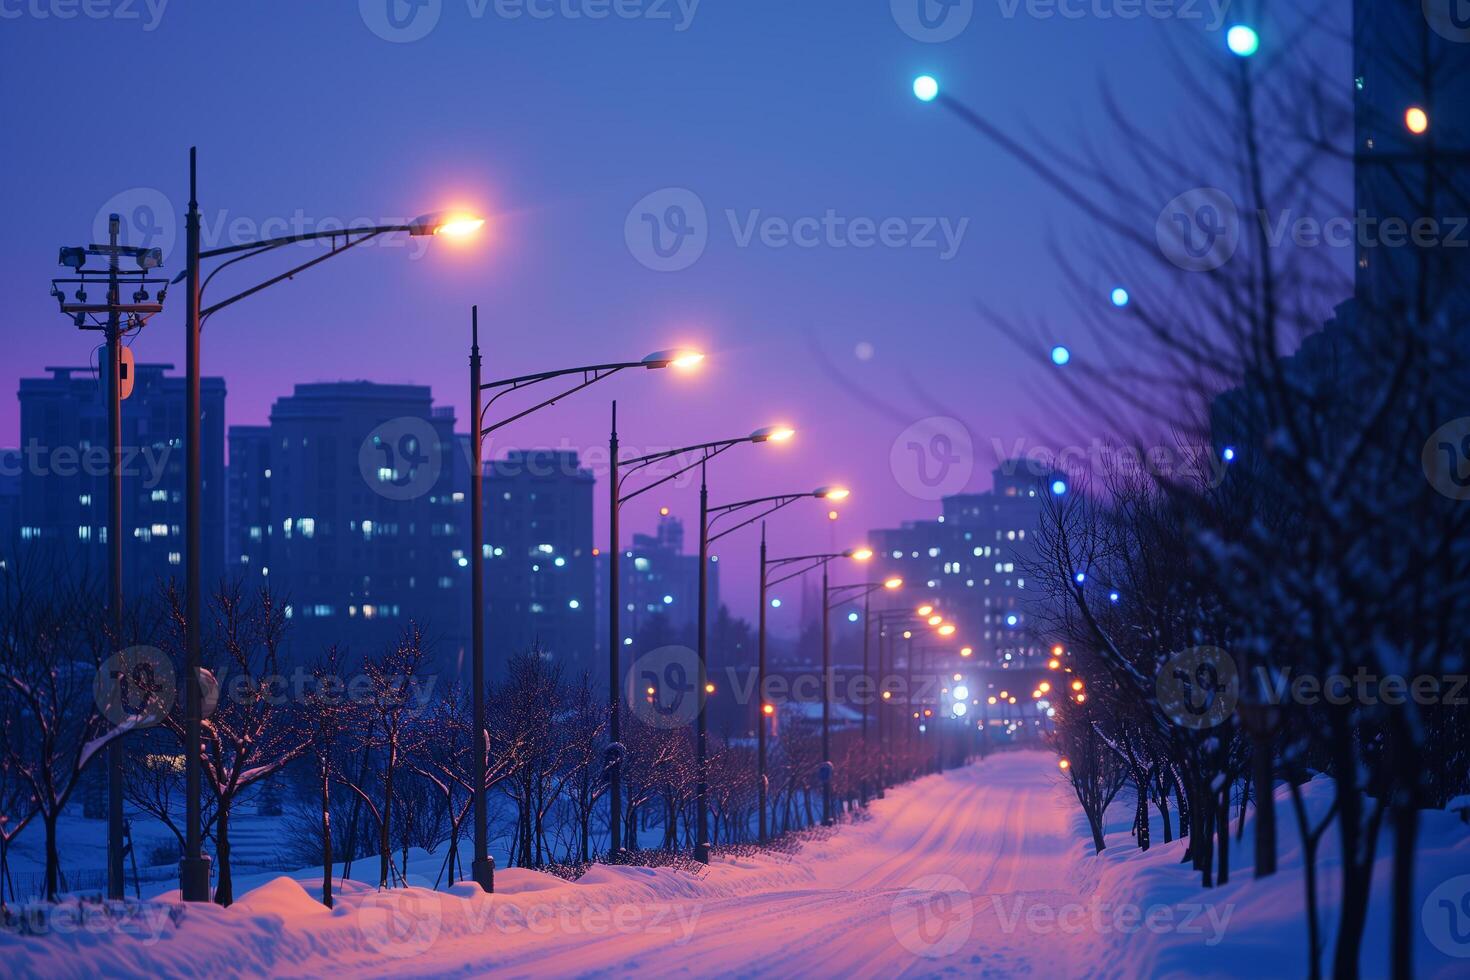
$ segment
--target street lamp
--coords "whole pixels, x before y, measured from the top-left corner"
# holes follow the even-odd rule
[[[201,216],[197,196],[197,149],[191,147],[189,158],[190,199],[186,219],[186,268],[174,281],[187,282],[185,328],[186,332],[186,381],[185,432],[186,455],[185,576],[185,765],[186,787],[185,844],[180,866],[181,896],[185,901],[209,901],[210,866],[202,852],[201,819],[201,701],[200,678],[202,464],[201,459],[201,387],[200,344],[203,324],[211,315],[383,234],[406,233],[415,238],[440,234],[462,236],[473,232],[485,222],[479,217],[444,212],[425,215],[406,224],[347,228],[342,230],[309,232],[209,249],[201,247]],[[235,264],[290,245],[310,241],[329,241],[331,250],[207,307],[203,306],[203,292],[216,275]],[[205,277],[201,268],[204,259],[225,258]]]
[[[755,498],[709,509],[708,523],[712,525],[719,517],[756,508],[764,508],[737,524],[714,535],[711,542],[757,521],[761,521],[759,608],[758,619],[758,659],[756,692],[762,715],[774,716],[775,706],[765,702],[767,589],[769,585],[767,571],[767,546],[764,518],[802,499],[842,500],[850,496],[850,489],[838,486],[824,486],[811,491]],[[758,838],[763,844],[767,837],[766,808],[766,757],[767,723],[765,717],[758,717]],[[702,710],[699,721],[701,728],[700,740],[703,747],[705,719]],[[704,663],[701,655],[701,670]]]
[[[59,264],[72,270],[73,277],[53,279],[51,295],[58,300],[60,310],[79,329],[104,332],[108,378],[104,388],[107,399],[109,470],[109,513],[107,531],[109,582],[109,625],[116,650],[123,646],[123,610],[122,559],[123,519],[121,402],[131,390],[134,378],[127,376],[131,358],[120,345],[125,334],[140,330],[148,319],[162,311],[168,280],[150,277],[149,272],[162,264],[162,250],[121,245],[119,241],[121,218],[117,213],[109,215],[109,243],[60,248]],[[107,744],[108,836],[107,841],[107,887],[109,900],[124,899],[123,830],[123,738],[114,736]],[[104,303],[92,303],[87,298],[87,285],[104,290]],[[87,256],[106,257],[105,269],[85,269]],[[130,258],[137,269],[123,269],[120,259]],[[132,289],[131,303],[123,302],[124,287]]]
[[[869,640],[871,613],[871,596],[880,590],[895,591],[903,586],[903,578],[896,576],[891,576],[883,580],[839,586],[832,590],[836,598],[829,609],[824,611],[824,618],[841,606],[859,599],[863,599],[863,610],[862,614],[863,632],[862,677],[870,678]],[[864,698],[862,708],[861,739],[866,749],[868,739],[868,700]],[[866,803],[866,784],[864,784],[863,798]]]
[[[621,507],[630,500],[663,485],[698,467],[701,473],[701,503],[697,617],[698,625],[698,691],[704,691],[706,684],[706,604],[708,564],[708,500],[706,468],[709,461],[738,445],[789,441],[796,431],[786,424],[758,428],[747,436],[702,443],[619,461],[615,402],[610,448],[610,538],[608,575],[609,631],[610,746],[607,767],[609,780],[610,832],[610,858],[621,852],[621,762],[626,750],[621,743],[619,591],[620,538],[619,519]],[[707,818],[707,788],[705,695],[700,693],[697,734],[699,809],[695,859],[708,863]],[[652,465],[688,454],[698,457],[645,486],[625,493],[622,485],[636,473]],[[697,362],[692,353],[666,352],[668,364],[688,366]],[[784,505],[806,495],[793,495]],[[747,501],[747,506],[767,501]],[[841,488],[825,488],[832,493]],[[628,468],[620,473],[622,463]]]
[[[830,757],[830,624],[827,612],[829,605],[829,563],[835,559],[870,560],[873,554],[867,547],[832,553],[824,553],[771,560],[763,562],[762,579],[764,583],[766,569],[775,569],[795,564],[805,566],[769,583],[774,585],[802,575],[819,567],[822,569],[822,661],[823,687],[822,762],[820,773],[823,786],[823,825],[832,824],[831,789],[832,766]]]
[[[633,368],[659,370],[673,366],[692,367],[704,359],[701,352],[682,349],[658,351],[637,361],[614,362],[553,370],[488,382],[481,382],[481,357],[478,342],[478,306],[472,308],[472,343],[470,361],[470,381],[473,424],[471,490],[472,622],[472,667],[474,730],[478,743],[475,754],[474,847],[472,878],[487,892],[493,892],[494,863],[488,852],[486,782],[487,759],[484,648],[483,440],[493,432],[611,376]],[[502,396],[560,378],[580,379],[570,386],[522,411],[486,426],[485,413]],[[612,481],[616,498],[616,453],[614,449]],[[484,392],[494,393],[482,405]]]

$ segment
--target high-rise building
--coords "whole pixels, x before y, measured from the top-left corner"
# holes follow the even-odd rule
[[[1046,493],[1067,492],[1065,478],[1052,474],[1037,476],[1028,461],[1010,460],[993,471],[993,489],[987,493],[957,495],[942,499],[942,515],[935,520],[906,522],[900,528],[870,531],[876,579],[896,574],[906,580],[905,594],[933,602],[944,616],[958,627],[954,641],[974,648],[977,662],[1004,668],[1029,666],[1046,653],[1048,639],[1033,628],[1028,600],[1040,597],[1036,589],[1027,589],[1026,565],[1034,560],[1037,535]]]
[[[466,643],[468,570],[464,524],[464,458],[459,451],[452,408],[434,408],[429,387],[355,381],[296,385],[293,393],[274,402],[268,427],[238,427],[232,430],[230,568],[252,586],[267,585],[288,606],[290,647],[297,660],[308,659],[329,643],[347,646],[358,654],[375,652],[413,622],[421,627],[432,644],[438,669],[457,673]]]
[[[585,671],[605,678],[607,668],[595,658],[597,615],[592,518],[594,475],[581,467],[576,452],[553,450],[514,451],[486,465],[485,489],[486,639],[491,675],[495,676],[511,655],[533,650],[564,665],[569,679]]]
[[[18,538],[22,557],[51,564],[72,577],[92,576],[104,581],[107,573],[107,530],[109,507],[107,404],[102,381],[95,369],[58,367],[46,378],[23,378],[20,383],[21,428]],[[137,364],[132,395],[122,403],[124,567],[124,593],[133,596],[154,592],[161,582],[174,577],[182,584],[185,510],[184,377],[166,375],[172,364]],[[224,573],[225,509],[224,443],[225,385],[222,378],[202,378],[201,459],[202,463],[201,570],[205,592],[215,589]]]
[[[621,630],[626,645],[651,625],[671,640],[694,645],[697,625],[699,556],[684,553],[684,528],[681,520],[666,514],[661,516],[654,534],[633,534],[630,546],[625,548],[619,564],[620,576]],[[720,605],[718,556],[712,554],[707,584],[708,609],[711,622]]]
[[[20,491],[21,455],[17,449],[0,449],[0,570],[4,570],[4,563],[11,559],[18,542],[20,511]]]

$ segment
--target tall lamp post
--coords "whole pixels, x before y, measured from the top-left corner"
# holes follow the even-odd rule
[[[608,761],[610,821],[610,858],[615,860],[622,850],[621,833],[621,766],[627,751],[621,742],[620,635],[620,547],[619,520],[622,505],[641,495],[666,484],[698,467],[702,473],[710,460],[738,445],[786,441],[795,434],[789,426],[762,427],[743,437],[701,443],[619,461],[615,402],[611,438],[610,512],[609,583],[609,645],[610,743]],[[636,490],[624,491],[624,484],[635,475],[658,463],[689,455],[695,458]],[[700,560],[700,582],[704,582],[707,558],[702,549]],[[701,674],[698,694],[702,717],[705,680]],[[704,587],[701,583],[698,616],[704,615]],[[702,507],[707,501],[707,492],[702,484]]]
[[[871,606],[871,595],[881,590],[895,591],[903,586],[903,578],[892,576],[881,581],[861,583],[839,586],[831,590],[835,598],[830,607],[824,611],[824,619],[843,605],[861,599],[863,603],[862,621],[863,625],[863,659],[862,676],[868,679],[870,666],[869,645]],[[862,718],[861,737],[866,748],[868,733],[868,702],[865,697],[862,704]],[[862,790],[866,802],[866,784]]]
[[[885,676],[885,663],[890,670],[894,667],[893,644],[888,630],[899,625],[906,625],[916,621],[916,614],[908,610],[880,610],[874,615],[877,621],[879,646],[878,671],[880,678]],[[892,730],[891,718],[892,712],[883,710],[886,703],[892,700],[892,692],[885,688],[879,694],[879,710],[877,714],[877,722],[880,759],[878,796],[882,798],[886,789],[887,781],[888,756],[891,750]],[[907,689],[904,693],[905,706],[910,696]],[[885,718],[890,718],[889,722],[885,725]]]
[[[759,521],[761,525],[757,686],[758,720],[758,743],[759,841],[764,842],[767,836],[765,807],[766,791],[765,753],[766,731],[764,694],[765,690],[766,655],[765,632],[766,621],[767,551],[764,518],[802,499],[844,500],[851,494],[845,487],[825,486],[811,491],[754,498],[704,509],[702,538],[722,516],[737,515],[744,519],[709,538],[704,546]],[[702,709],[699,718],[699,766],[704,769],[707,738],[707,723]],[[705,657],[701,651],[701,689],[705,690]],[[701,814],[705,812],[707,798],[702,795],[700,800]],[[701,628],[700,643],[703,651],[704,635]],[[701,591],[701,609],[705,601]],[[707,785],[701,782],[707,794]]]
[[[386,234],[405,233],[417,237],[442,235],[459,237],[471,234],[484,224],[484,218],[443,212],[424,215],[407,224],[374,226],[304,233],[209,249],[201,246],[201,217],[197,196],[197,151],[191,147],[189,167],[190,198],[186,220],[187,267],[174,281],[187,282],[185,328],[186,332],[186,379],[185,652],[185,765],[186,787],[185,844],[180,866],[181,896],[186,901],[209,901],[210,865],[202,852],[201,817],[201,703],[200,676],[202,463],[201,458],[201,385],[200,348],[202,326],[211,315],[359,245]],[[203,305],[204,290],[217,274],[237,263],[299,242],[329,241],[330,250],[207,307]],[[205,277],[202,268],[204,260],[225,258]]]
[[[123,616],[122,553],[123,527],[121,402],[132,387],[122,346],[124,334],[141,329],[148,318],[162,311],[168,281],[148,276],[163,263],[161,249],[120,245],[120,215],[109,215],[109,243],[61,248],[58,263],[73,270],[73,277],[53,279],[51,295],[58,300],[60,310],[81,330],[102,330],[106,349],[107,379],[103,387],[107,400],[109,468],[109,514],[106,533],[109,575],[109,623],[115,650],[123,644]],[[109,899],[120,900],[124,898],[123,827],[123,740],[119,735],[107,743],[108,797],[107,886]],[[103,303],[89,301],[86,286],[105,288]],[[85,269],[87,256],[105,257],[106,269]],[[125,269],[119,264],[122,258],[131,259],[136,269]],[[118,692],[129,678],[118,678],[112,689]],[[123,287],[132,288],[131,302],[124,302]],[[113,717],[113,724],[122,725],[121,717]],[[150,287],[158,294],[150,298]]]
[[[487,804],[488,732],[486,722],[486,692],[484,642],[483,440],[494,432],[611,376],[632,368],[663,369],[672,366],[689,369],[703,360],[703,354],[690,350],[668,350],[656,352],[638,361],[617,362],[559,369],[488,382],[481,381],[481,358],[478,340],[478,306],[472,308],[472,342],[470,358],[470,381],[473,425],[471,489],[472,625],[472,669],[474,728],[479,745],[474,760],[474,853],[471,878],[486,892],[493,892],[494,863],[488,852]],[[576,384],[504,419],[485,425],[485,414],[498,399],[510,393],[562,378],[574,379]],[[616,459],[611,480],[616,487]],[[487,401],[483,398],[486,392],[493,392]]]
[[[769,583],[773,585],[798,577],[818,568],[822,570],[822,596],[821,600],[822,618],[822,762],[818,773],[823,786],[823,825],[829,825],[833,822],[831,802],[831,782],[833,771],[830,755],[830,698],[831,684],[829,603],[829,563],[837,559],[852,559],[860,562],[869,560],[873,553],[867,548],[767,560],[761,578],[765,580],[765,569],[773,570],[792,565],[801,565],[799,569],[792,571]],[[764,770],[764,758],[760,762]]]

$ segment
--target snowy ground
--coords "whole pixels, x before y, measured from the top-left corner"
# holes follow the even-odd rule
[[[1282,873],[1264,884],[1249,881],[1249,846],[1237,849],[1239,873],[1230,885],[1205,893],[1179,861],[1178,842],[1140,855],[1124,832],[1111,835],[1109,851],[1095,858],[1052,755],[1015,753],[899,788],[871,806],[872,819],[850,824],[793,857],[717,860],[702,879],[678,870],[596,867],[576,884],[522,869],[499,872],[494,897],[461,885],[448,894],[423,888],[382,892],[351,881],[337,910],[326,910],[309,895],[320,885],[307,877],[240,882],[250,892],[231,909],[188,907],[176,922],[166,899],[147,904],[125,925],[79,927],[58,919],[49,937],[0,936],[0,958],[10,975],[55,977],[240,975],[311,976],[637,975],[794,976],[1303,976],[1302,877],[1293,834],[1283,833]],[[1426,911],[1420,943],[1420,976],[1465,976],[1470,939],[1439,919],[1445,887],[1470,892],[1470,842],[1453,814],[1427,814],[1419,890]],[[1366,939],[1365,976],[1383,973],[1385,910],[1376,904]],[[440,862],[425,854],[410,869],[430,882]],[[1122,800],[1109,815],[1126,831],[1128,807]],[[1331,905],[1330,856],[1323,904]],[[1283,830],[1293,822],[1283,806]]]

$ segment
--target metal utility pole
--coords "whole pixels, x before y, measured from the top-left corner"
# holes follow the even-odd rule
[[[619,526],[620,500],[617,419],[617,403],[612,401],[612,422],[610,439],[609,480],[610,494],[608,568],[609,618],[609,673],[610,741],[607,768],[609,784],[609,858],[615,860],[623,851],[621,828],[621,770],[623,750],[621,742],[620,671],[620,590],[619,574],[620,542]]]
[[[696,768],[697,817],[694,859],[705,864],[709,863],[708,820],[707,709],[708,705],[707,678],[707,589],[709,536],[708,531],[708,490],[706,476],[706,466],[702,463],[701,471],[699,556],[697,625],[698,633],[697,705]]]
[[[487,806],[485,792],[488,744],[486,721],[486,683],[484,663],[484,548],[483,509],[483,441],[479,434],[482,414],[481,358],[478,342],[478,305],[472,307],[472,343],[470,359],[471,416],[475,430],[472,440],[471,502],[472,622],[471,650],[475,750],[473,776],[475,782],[472,878],[487,894],[494,891],[494,860],[488,854]]]
[[[58,299],[60,310],[80,329],[104,332],[106,377],[102,386],[107,402],[109,472],[108,513],[106,529],[108,576],[108,625],[110,645],[119,650],[124,645],[122,436],[121,403],[132,390],[131,360],[121,343],[126,333],[140,329],[149,317],[161,311],[167,288],[166,280],[149,278],[148,271],[162,266],[162,250],[124,245],[120,243],[121,217],[111,213],[108,222],[108,243],[61,248],[58,263],[74,270],[74,277],[53,279],[51,295]],[[120,900],[124,897],[123,738],[118,736],[107,744],[107,889],[109,899]],[[87,285],[105,286],[105,301],[97,305],[88,301]],[[106,270],[86,270],[87,256],[104,256]],[[125,270],[119,262],[123,257],[134,259],[137,268]],[[115,678],[119,691],[133,680],[130,676]],[[133,287],[131,302],[123,302],[123,286]],[[149,288],[157,290],[157,299],[150,297]],[[132,707],[125,701],[119,701],[118,708]],[[113,724],[122,724],[122,717],[112,717]]]
[[[759,560],[758,662],[756,698],[757,702],[758,780],[758,840],[762,845],[768,840],[767,809],[768,783],[767,768],[767,731],[770,720],[766,713],[766,671],[767,655],[766,638],[768,601],[767,596],[767,554],[766,525],[762,521]]]
[[[185,681],[185,764],[186,788],[185,847],[181,860],[181,896],[185,901],[208,902],[211,860],[202,851],[201,814],[202,765],[201,761],[200,620],[202,580],[201,557],[201,524],[202,502],[200,340],[201,322],[201,219],[197,197],[197,149],[190,148],[190,197],[186,221],[187,262],[186,271],[186,455],[185,530],[186,534]]]
[[[831,686],[830,641],[829,574],[828,564],[825,560],[822,564],[822,596],[821,600],[822,622],[822,728],[821,749],[822,755],[823,825],[833,824],[831,786],[833,771],[830,748],[830,702]]]

